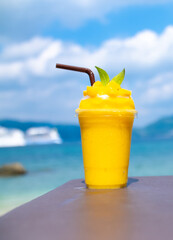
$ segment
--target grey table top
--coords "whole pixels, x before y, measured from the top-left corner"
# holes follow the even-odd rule
[[[114,239],[119,240],[145,240],[154,239],[160,240],[173,239],[173,176],[165,177],[142,177],[130,178],[127,188],[116,190],[89,190],[85,188],[85,183],[81,180],[73,180],[50,192],[17,208],[0,218],[0,239],[3,240],[50,240],[54,239],[61,240],[83,240],[87,239],[92,240]]]

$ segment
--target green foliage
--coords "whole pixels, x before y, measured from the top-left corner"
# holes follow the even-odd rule
[[[101,83],[105,86],[109,83],[110,79],[109,76],[106,71],[96,66],[95,66],[98,72],[100,77]],[[115,81],[117,84],[121,85],[122,81],[124,80],[125,74],[125,67],[119,74],[114,77],[111,81]]]
[[[125,74],[125,67],[119,74],[114,77],[111,81],[114,81],[120,85],[121,85],[122,81],[124,80]]]
[[[109,80],[110,82],[109,76],[106,71],[96,66],[95,66],[99,74],[101,82],[104,86],[108,84]]]

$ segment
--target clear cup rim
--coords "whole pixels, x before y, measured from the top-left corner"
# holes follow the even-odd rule
[[[88,113],[92,114],[101,115],[118,115],[125,114],[129,113],[130,115],[132,114],[136,117],[138,114],[137,110],[133,109],[79,109],[79,108],[75,110],[75,112],[77,115],[82,114]]]

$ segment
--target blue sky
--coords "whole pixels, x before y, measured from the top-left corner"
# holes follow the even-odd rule
[[[133,90],[133,95],[139,115],[135,122],[136,126],[142,126],[154,121],[163,116],[173,114],[173,92],[173,1],[125,0],[119,1],[111,0],[107,1],[103,0],[67,0],[64,4],[60,1],[34,0],[23,1],[17,0],[1,0],[0,5],[0,111],[0,118],[10,118],[24,120],[40,120],[65,123],[77,123],[74,112],[77,107],[82,96],[82,92],[89,83],[88,77],[83,74],[63,71],[55,69],[55,63],[60,62],[75,65],[89,67],[96,73],[94,66],[97,65],[103,68],[113,77],[125,67],[127,72],[123,87]]]
[[[161,33],[167,25],[173,25],[173,17],[172,19],[173,11],[173,4],[167,4],[163,5],[158,5],[144,6],[146,5],[138,6],[129,6],[117,11],[117,12],[112,11],[104,17],[106,18],[100,21],[96,20],[89,20],[83,24],[83,26],[79,28],[69,28],[68,30],[61,24],[57,22],[54,22],[41,33],[45,36],[52,36],[55,38],[61,38],[67,41],[71,40],[80,44],[85,45],[92,45],[96,46],[106,40],[110,38],[119,37],[125,37],[132,36],[138,32],[144,29],[148,29]],[[58,31],[55,30],[58,25]]]

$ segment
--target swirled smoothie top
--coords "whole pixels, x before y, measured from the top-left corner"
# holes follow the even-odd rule
[[[87,89],[83,92],[84,98],[81,100],[78,111],[86,109],[97,110],[107,110],[109,109],[114,110],[112,109],[119,110],[135,110],[135,105],[133,100],[131,96],[131,91],[121,88],[121,84],[124,78],[125,74],[125,69],[110,81],[108,74],[102,69],[96,67],[99,73],[101,81],[97,81],[92,85],[94,86],[87,86]]]

